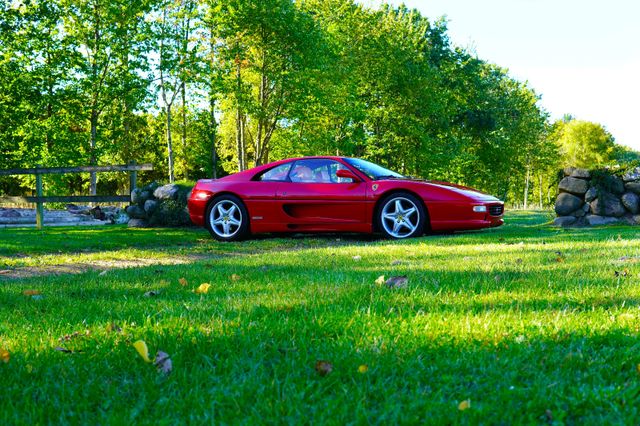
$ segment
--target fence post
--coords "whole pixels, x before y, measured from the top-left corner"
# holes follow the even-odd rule
[[[137,184],[137,171],[133,170],[134,171],[130,171],[130,192],[131,194],[135,188],[136,190]],[[135,166],[137,164],[135,160],[129,163],[129,165]]]
[[[41,199],[43,195],[42,176],[37,170],[42,166],[37,164],[35,173],[36,179],[36,195],[37,199],[36,204],[36,225],[37,229],[41,230],[43,226],[43,203]]]

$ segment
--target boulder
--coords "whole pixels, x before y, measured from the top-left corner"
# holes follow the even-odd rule
[[[609,224],[616,223],[620,220],[619,219],[612,217],[605,217],[597,215],[587,215],[586,218],[587,223],[592,226],[608,225]]]
[[[589,179],[591,178],[591,174],[589,170],[578,168],[576,168],[571,172],[570,176],[576,178],[585,179]]]
[[[128,215],[125,213],[121,211],[114,215],[111,219],[111,223],[114,224],[123,224],[128,223],[130,219]],[[140,220],[138,219],[131,219],[134,220]]]
[[[626,190],[637,194],[640,194],[640,182],[628,182],[624,184]]]
[[[573,172],[575,169],[575,167],[565,167],[563,170],[564,177],[565,176],[570,176]]]
[[[619,198],[612,194],[604,192],[602,192],[598,197],[590,203],[591,208],[591,212],[595,215],[620,217],[625,214],[625,209]]]
[[[584,208],[580,208],[570,214],[569,215],[577,218],[582,217],[586,215],[586,210],[585,212]]]
[[[126,212],[129,217],[135,219],[145,219],[146,217],[146,213],[143,208],[136,204],[135,205],[131,205],[126,208]]]
[[[152,215],[158,206],[158,201],[154,200],[146,200],[144,204],[144,210],[149,216]]]
[[[158,187],[153,193],[154,197],[160,200],[174,200],[177,198],[179,191],[178,185],[172,184],[162,186]]]
[[[141,200],[140,197],[142,190],[138,188],[135,188],[131,193],[131,203],[134,204],[139,204]]]
[[[575,223],[577,219],[575,217],[571,216],[562,216],[560,217],[556,217],[554,220],[553,225],[555,226],[566,227],[571,225]]]
[[[628,182],[640,180],[640,168],[636,168],[635,170],[629,171],[623,176],[623,181]]]
[[[627,210],[633,214],[639,213],[640,209],[639,203],[640,201],[640,197],[636,194],[632,192],[628,192],[623,194],[621,198],[622,203]]]
[[[143,190],[140,195],[140,200],[139,204],[142,205],[144,205],[145,204],[147,200],[151,199],[153,196],[153,192],[145,190]]]
[[[586,193],[589,188],[588,182],[582,179],[571,177],[565,177],[560,181],[559,186],[559,190],[562,192],[567,192],[576,195],[582,195]]]
[[[638,224],[640,224],[640,215],[633,215],[631,219],[632,219],[633,223],[637,225]]]
[[[130,219],[128,222],[128,227],[131,228],[144,228],[149,226],[148,222],[146,220],[142,219]]]
[[[597,196],[597,188],[593,187],[592,187],[588,189],[584,197],[586,202],[588,203],[594,200]]]
[[[0,217],[7,218],[17,218],[22,217],[21,213],[18,211],[14,209],[10,209],[4,210],[0,209]]]
[[[96,206],[90,210],[90,213],[93,218],[99,220],[105,220],[106,217],[105,214],[100,207],[101,206]]]
[[[620,195],[624,193],[625,189],[623,181],[619,178],[614,176],[611,176],[607,181],[606,185],[610,191],[616,194]]]
[[[570,214],[582,206],[584,202],[580,198],[575,196],[568,193],[560,193],[556,200],[555,206],[555,210],[558,216],[565,216]]]

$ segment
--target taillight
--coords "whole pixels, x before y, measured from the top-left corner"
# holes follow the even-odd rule
[[[197,200],[205,200],[209,198],[212,194],[208,191],[200,190],[195,190],[192,194],[191,198]]]

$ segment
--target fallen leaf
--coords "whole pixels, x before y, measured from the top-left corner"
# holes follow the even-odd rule
[[[321,376],[325,376],[331,373],[333,369],[333,365],[329,362],[324,360],[318,360],[315,365],[315,369]]]
[[[358,372],[361,374],[365,374],[368,370],[369,369],[368,366],[363,364],[358,367]]]
[[[103,276],[107,274],[108,272],[108,270],[105,270],[101,272],[100,271],[99,276]]]
[[[628,276],[628,271],[629,270],[625,269],[621,271],[614,271],[614,275],[617,277],[624,277]]]
[[[181,286],[183,286],[183,287],[188,285],[188,283],[186,279],[184,278],[180,278],[178,281]]]
[[[516,258],[516,263],[519,264],[520,264],[524,261],[520,258],[518,258],[517,260]]]
[[[144,297],[154,297],[160,294],[160,291],[152,290],[144,293]]]
[[[375,284],[380,285],[380,286],[384,284],[385,283],[385,279],[384,275],[380,275],[375,281]]]
[[[392,267],[393,266],[400,265],[404,262],[401,260],[395,260],[391,262]]]
[[[461,401],[458,405],[458,409],[461,411],[467,410],[467,409],[471,408],[471,404],[470,399],[468,399]]]
[[[408,283],[408,277],[406,276],[393,276],[386,280],[385,285],[389,288],[393,289],[397,289],[406,288]]]
[[[197,294],[203,294],[208,293],[209,290],[211,286],[209,283],[203,283],[197,288],[193,291]]]
[[[107,332],[114,332],[118,333],[122,332],[122,329],[115,323],[109,323],[106,328]]]
[[[0,360],[4,363],[8,363],[10,360],[10,355],[9,351],[4,348],[0,348]]]
[[[156,357],[154,364],[161,373],[168,374],[172,371],[172,362],[168,354],[162,351],[158,351]]]
[[[152,362],[150,358],[149,357],[149,352],[148,348],[146,344],[143,340],[139,340],[135,342],[134,341],[133,345],[136,350],[141,357],[142,357],[145,362],[150,363]]]
[[[357,256],[354,256],[351,258],[355,261],[359,261],[363,258],[359,255],[355,255]]]
[[[233,281],[237,281],[240,280],[241,277],[240,276],[236,274],[232,274],[231,276],[231,280]]]
[[[550,409],[546,409],[545,412],[545,417],[548,422],[553,422],[553,415],[551,410]]]
[[[28,296],[34,296],[39,295],[42,293],[38,290],[24,290],[23,293],[23,295]]]
[[[636,369],[637,373],[640,374],[640,364],[637,364]]]
[[[496,283],[501,281],[501,277],[500,275],[496,275],[494,278],[494,279],[496,282]]]
[[[5,274],[7,274],[11,272],[12,271],[8,269],[6,270],[0,270],[0,275]]]

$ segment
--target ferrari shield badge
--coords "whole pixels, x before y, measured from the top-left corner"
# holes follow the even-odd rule
[[[372,186],[372,190],[375,191],[378,189],[378,184],[373,184]]]

